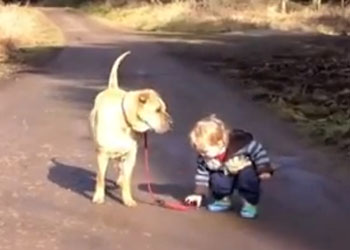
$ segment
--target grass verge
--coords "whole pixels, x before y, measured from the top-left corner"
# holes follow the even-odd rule
[[[332,6],[324,6],[320,11],[314,11],[311,7],[293,4],[289,12],[284,14],[279,11],[279,1],[267,0],[256,1],[254,5],[252,3],[248,4],[244,1],[234,0],[230,1],[206,0],[200,5],[194,1],[189,0],[187,1],[178,1],[160,5],[152,4],[141,4],[127,5],[112,8],[105,4],[93,3],[83,5],[82,9],[91,14],[102,18],[116,25],[143,31],[189,32],[202,33],[225,32],[236,30],[257,29],[261,28],[265,29],[290,30],[296,31],[317,32],[327,34],[335,34],[350,32],[350,8],[346,8],[343,12],[340,8]]]
[[[315,140],[326,145],[335,146],[342,150],[350,158],[350,57],[346,50],[337,49],[339,50],[326,50],[322,52],[307,53],[303,52],[298,54],[294,53],[276,54],[269,59],[264,61],[249,62],[229,57],[213,64],[210,67],[231,79],[239,79],[255,101],[266,103],[284,118],[296,123],[302,131],[310,136]]]
[[[29,7],[21,7],[17,5],[11,5],[1,6],[0,4],[0,78],[8,76],[15,71],[20,68],[23,63],[33,60],[44,53],[48,52],[50,48],[54,48],[62,45],[64,40],[63,36],[58,27],[54,24],[43,14],[39,10]]]

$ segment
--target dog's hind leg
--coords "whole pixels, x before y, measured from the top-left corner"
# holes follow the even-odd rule
[[[107,154],[102,152],[98,152],[97,160],[98,164],[98,172],[96,177],[96,181],[95,192],[93,198],[93,202],[99,204],[103,203],[104,202],[105,192],[105,179],[106,171],[108,166],[109,158]]]
[[[114,165],[114,167],[116,171],[117,176],[116,181],[116,185],[120,187],[122,186],[123,178],[123,171],[122,166],[119,162],[115,162]]]
[[[121,181],[122,183],[121,187],[122,191],[122,197],[123,203],[127,206],[132,207],[138,205],[132,197],[131,190],[131,181],[133,169],[135,165],[136,159],[136,155],[137,147],[133,147],[132,151],[129,152],[127,156],[121,163],[122,173],[122,177]]]

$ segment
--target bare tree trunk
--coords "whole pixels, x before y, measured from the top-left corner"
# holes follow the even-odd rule
[[[153,4],[162,4],[161,0],[150,0],[150,3]]]
[[[346,19],[346,7],[345,9],[346,5],[345,0],[341,0],[341,9],[342,19],[343,17],[345,21]],[[347,30],[344,28],[343,28],[341,32],[341,34],[347,36],[348,34]]]
[[[287,7],[289,0],[281,0],[281,11],[282,13],[286,13],[287,11]]]
[[[112,7],[121,6],[126,4],[130,1],[126,0],[104,0],[105,5],[109,7]]]
[[[345,0],[341,0],[341,7],[344,12],[345,9]]]
[[[322,4],[322,0],[313,0],[313,5],[316,10],[319,10],[320,9]]]

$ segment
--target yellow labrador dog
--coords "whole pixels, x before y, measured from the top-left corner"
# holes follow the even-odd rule
[[[93,202],[98,203],[103,203],[105,194],[105,175],[110,160],[115,160],[119,169],[119,176],[116,182],[121,188],[122,197],[123,203],[127,206],[135,206],[136,204],[131,193],[131,178],[136,159],[137,147],[137,135],[153,129],[156,133],[164,133],[169,130],[172,123],[171,118],[167,112],[166,105],[158,93],[151,89],[145,89],[127,92],[119,88],[117,71],[121,62],[130,52],[128,51],[119,56],[115,61],[110,74],[108,88],[99,93],[95,99],[94,106],[90,114],[90,122],[93,138],[96,146],[98,169],[95,190],[93,198]]]

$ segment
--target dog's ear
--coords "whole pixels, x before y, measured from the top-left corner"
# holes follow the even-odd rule
[[[145,104],[149,98],[149,93],[141,93],[138,98],[138,99],[141,104]]]

